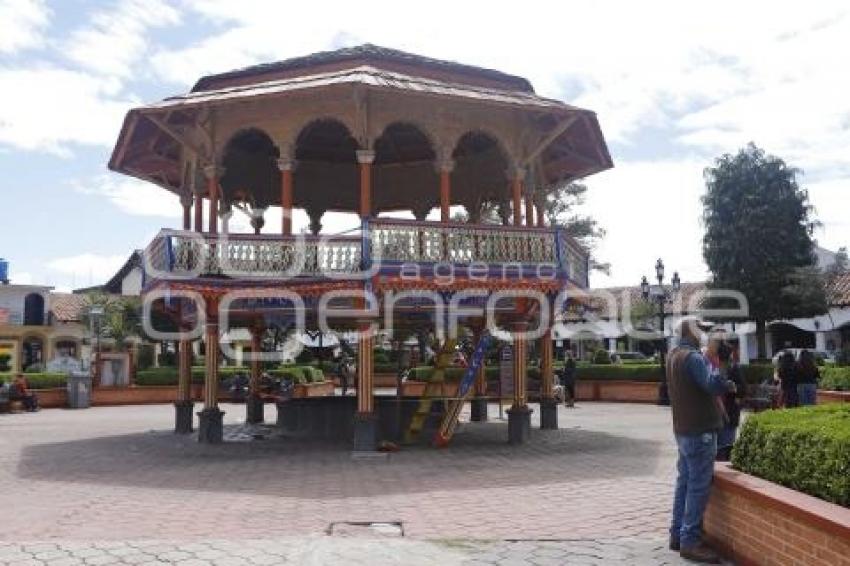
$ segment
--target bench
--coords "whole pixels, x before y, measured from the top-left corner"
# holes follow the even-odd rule
[[[11,400],[9,396],[9,389],[5,387],[0,387],[0,413],[14,413],[23,412],[23,403],[19,400]]]

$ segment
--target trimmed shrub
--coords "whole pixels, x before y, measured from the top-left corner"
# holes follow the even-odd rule
[[[820,388],[825,390],[846,391],[850,391],[850,367],[825,367],[820,369],[821,375],[821,379],[819,385]]]
[[[664,378],[659,364],[630,364],[628,365],[579,365],[576,370],[576,378],[587,380],[621,380],[645,382],[659,382]]]
[[[771,364],[750,364],[741,366],[741,374],[744,380],[748,384],[759,384],[767,380],[771,380],[774,373],[774,366]]]
[[[827,404],[784,410],[768,411],[752,415],[745,422],[732,453],[732,465],[736,469],[791,488],[850,508],[850,404]]]
[[[598,365],[607,365],[612,363],[611,358],[611,354],[607,351],[603,349],[597,349],[593,354],[592,359],[592,363]]]
[[[64,373],[44,372],[37,372],[33,373],[25,373],[25,378],[30,389],[35,389],[63,388],[66,387],[66,376]],[[0,373],[0,383],[11,383],[14,379],[15,373]]]

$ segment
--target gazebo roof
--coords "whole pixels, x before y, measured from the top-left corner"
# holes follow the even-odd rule
[[[527,79],[495,70],[432,58],[367,43],[362,45],[317,53],[204,76],[192,87],[192,92],[218,89],[223,87],[248,84],[295,76],[302,74],[320,72],[323,68],[328,71],[361,66],[371,66],[391,70],[403,67],[416,67],[421,74],[422,69],[429,69],[441,77],[450,74],[454,76],[454,82],[466,82],[474,85],[484,83],[505,89],[533,93],[533,87]]]

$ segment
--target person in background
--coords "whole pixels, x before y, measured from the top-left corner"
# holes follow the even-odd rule
[[[17,373],[11,385],[9,399],[15,401],[21,401],[28,412],[34,412],[39,410],[38,401],[36,394],[29,390],[27,381],[22,373]]]
[[[745,396],[746,387],[738,361],[737,356],[738,350],[726,341],[717,347],[717,355],[721,366],[726,365],[726,379],[735,384],[735,390],[727,391],[721,398],[724,414],[724,425],[718,433],[718,448],[717,461],[730,461],[731,453],[737,434],[737,430],[740,424],[741,402]]]
[[[820,377],[819,370],[816,363],[815,357],[812,352],[805,349],[801,351],[797,369],[797,393],[799,405],[803,406],[816,404],[817,388],[817,384]]]
[[[559,379],[564,391],[564,402],[566,407],[574,407],[575,401],[575,385],[576,363],[571,352],[568,351],[564,366],[559,375]]]
[[[717,433],[723,425],[722,412],[717,397],[735,389],[735,385],[723,378],[723,364],[716,351],[719,341],[711,341],[705,356],[699,350],[703,334],[695,318],[684,318],[677,327],[678,344],[668,355],[666,365],[666,376],[670,399],[674,433],[678,450],[677,473],[670,531],[670,549],[679,551],[681,558],[704,563],[721,563],[717,553],[705,543],[702,537],[703,516],[709,498],[717,447]],[[722,371],[710,371],[710,364],[719,367]]]
[[[795,362],[793,352],[787,351],[780,356],[777,374],[781,384],[783,405],[786,409],[798,406],[797,388],[798,376],[797,378],[798,367]]]

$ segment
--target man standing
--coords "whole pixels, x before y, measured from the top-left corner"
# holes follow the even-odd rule
[[[702,541],[702,520],[709,496],[717,447],[717,433],[723,425],[722,416],[716,397],[735,388],[718,372],[711,372],[706,359],[699,350],[702,333],[695,318],[681,320],[677,330],[679,342],[666,359],[666,377],[670,397],[674,431],[678,449],[677,476],[670,534],[670,549],[679,551],[682,558],[705,563],[720,563],[719,556]],[[709,351],[706,356],[710,357],[714,354]]]

